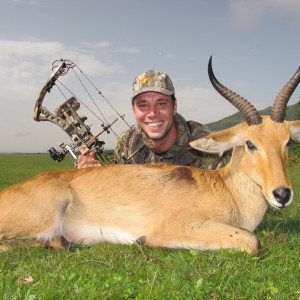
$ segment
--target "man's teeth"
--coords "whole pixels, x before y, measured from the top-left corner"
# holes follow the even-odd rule
[[[148,126],[152,127],[156,127],[161,125],[163,123],[161,122],[158,122],[154,123],[148,123]]]

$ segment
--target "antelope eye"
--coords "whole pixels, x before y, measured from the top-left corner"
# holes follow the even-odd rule
[[[254,145],[251,141],[247,140],[246,143],[247,146],[249,150],[256,150],[256,147]]]

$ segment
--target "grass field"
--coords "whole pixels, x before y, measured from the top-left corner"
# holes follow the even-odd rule
[[[136,245],[131,246],[102,244],[85,248],[77,247],[71,250],[58,252],[48,249],[31,248],[24,245],[20,248],[11,251],[0,253],[0,299],[166,299],[300,299],[300,166],[297,160],[289,168],[289,174],[294,186],[294,203],[286,209],[278,211],[270,208],[263,222],[256,232],[262,243],[262,250],[254,256],[234,251],[199,252],[184,250],[149,249],[145,247]],[[0,189],[28,178],[39,172],[72,168],[72,163],[67,159],[60,164],[55,163],[45,154],[1,154],[0,159]]]

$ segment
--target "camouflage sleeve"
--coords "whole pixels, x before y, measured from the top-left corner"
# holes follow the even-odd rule
[[[204,125],[194,121],[188,121],[188,124],[190,128],[191,134],[191,141],[205,136],[211,133],[211,132],[208,127]]]
[[[116,146],[114,150],[114,159],[116,162],[117,163],[123,163],[123,156],[126,151],[127,143],[128,145],[128,140],[129,130],[123,132],[120,136],[117,141]]]

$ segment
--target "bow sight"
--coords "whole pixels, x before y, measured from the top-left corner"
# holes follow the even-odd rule
[[[63,160],[66,154],[68,154],[76,166],[77,158],[74,152],[76,148],[77,149],[81,149],[80,153],[84,155],[91,151],[96,154],[97,159],[103,163],[107,162],[107,159],[103,153],[104,151],[104,147],[105,142],[97,140],[97,136],[105,132],[110,133],[109,129],[117,120],[107,125],[102,124],[103,130],[94,137],[90,130],[90,126],[84,124],[88,117],[84,116],[80,117],[77,113],[77,111],[80,107],[80,103],[75,97],[71,97],[56,109],[53,114],[46,115],[49,117],[48,120],[56,124],[59,122],[61,125],[60,127],[71,137],[72,143],[66,146],[63,142],[60,146],[63,150],[59,151],[52,147],[48,151],[51,158],[59,162]]]
[[[33,119],[37,121],[49,121],[59,126],[68,134],[72,141],[71,143],[67,145],[63,143],[60,146],[61,150],[57,150],[52,147],[48,150],[48,152],[51,158],[59,162],[63,160],[66,155],[69,155],[76,167],[77,163],[77,158],[75,152],[78,149],[83,156],[91,152],[95,154],[96,158],[103,164],[110,162],[104,153],[104,146],[105,142],[97,139],[103,132],[110,133],[111,126],[119,119],[116,119],[110,123],[106,122],[106,126],[103,122],[101,131],[95,135],[92,134],[89,126],[85,124],[87,117],[85,116],[79,116],[77,112],[79,110],[81,101],[74,95],[68,99],[51,113],[49,110],[42,106],[42,102],[48,91],[49,93],[58,80],[59,76],[67,74],[68,70],[78,66],[70,61],[61,59],[63,60],[53,62],[53,69],[56,69],[44,86],[41,91],[39,97],[36,102]]]

